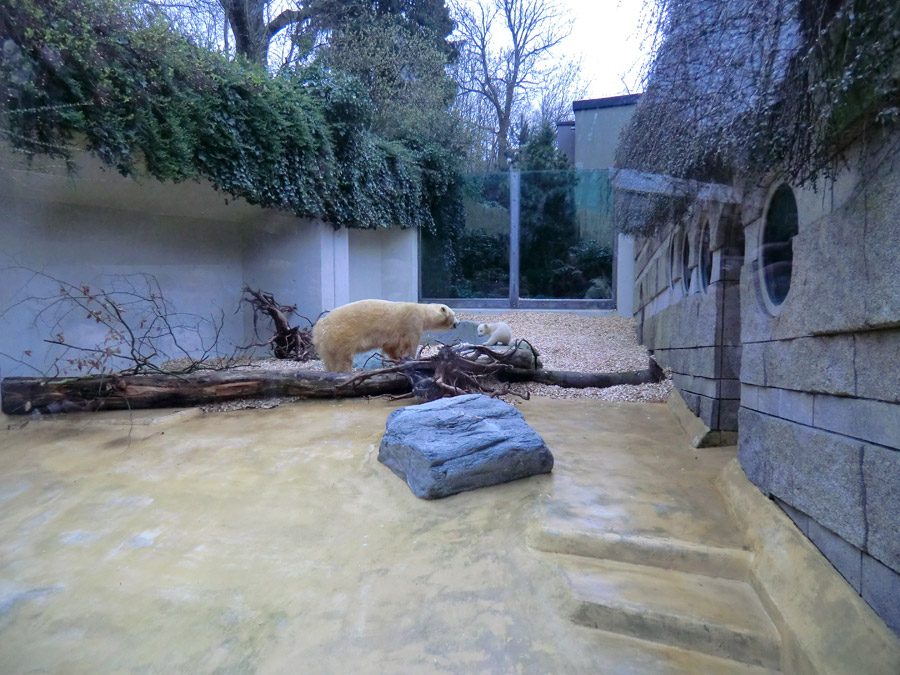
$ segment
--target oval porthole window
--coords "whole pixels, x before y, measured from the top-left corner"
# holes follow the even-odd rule
[[[702,230],[700,242],[699,263],[700,284],[704,294],[707,290],[712,276],[712,252],[710,248],[710,229],[708,221],[704,226]]]
[[[761,258],[763,283],[765,291],[772,306],[777,307],[783,303],[790,289],[793,255],[792,240],[798,233],[798,217],[796,201],[792,189],[786,185],[781,185],[773,194],[769,204],[762,236]]]
[[[673,236],[669,249],[669,274],[670,288],[674,290],[676,286],[677,270],[678,236],[680,235],[676,232]]]
[[[690,293],[690,269],[689,265],[690,257],[690,243],[688,234],[686,231],[683,236],[682,251],[682,256],[681,260],[682,268],[681,272],[682,276],[682,284],[685,294]]]

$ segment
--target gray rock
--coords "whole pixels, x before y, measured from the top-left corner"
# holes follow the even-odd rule
[[[489,336],[477,336],[477,330],[478,322],[466,320],[458,322],[457,327],[444,332],[426,331],[424,332],[420,341],[422,345],[435,345],[442,344],[451,345],[457,343],[462,343],[481,344],[487,341]]]
[[[395,364],[388,361],[384,355],[378,350],[369,350],[369,351],[355,355],[353,359],[353,369],[377,370],[388,367]]]
[[[479,394],[469,394],[399,409],[389,415],[379,451],[378,460],[407,482],[412,492],[420,498],[435,499],[478,488],[507,482],[551,471],[555,459],[542,439],[525,421],[521,413],[508,403]]]

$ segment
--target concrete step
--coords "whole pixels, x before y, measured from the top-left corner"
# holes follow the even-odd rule
[[[742,549],[717,547],[665,538],[610,532],[590,528],[582,522],[562,519],[543,518],[533,524],[528,534],[528,542],[531,547],[541,551],[604,559],[744,581],[748,578],[752,552]]]
[[[778,670],[780,662],[780,637],[753,588],[745,582],[614,561],[559,555],[557,560],[566,576],[569,590],[566,610],[571,620],[585,626],[618,633],[757,666]]]
[[[776,675],[780,671],[713,656],[695,651],[649,641],[626,635],[580,626],[573,626],[576,636],[591,648],[596,658],[592,672],[607,675]]]

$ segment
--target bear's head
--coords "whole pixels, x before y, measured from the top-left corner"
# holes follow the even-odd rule
[[[454,311],[446,305],[442,304],[433,304],[432,307],[436,315],[435,317],[436,321],[433,328],[445,328],[447,329],[456,328],[459,322],[455,315]]]
[[[477,327],[476,334],[480,337],[485,336],[489,331],[487,324],[481,322]]]

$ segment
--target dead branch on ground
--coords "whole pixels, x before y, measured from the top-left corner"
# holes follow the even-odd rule
[[[58,350],[43,375],[56,376],[75,371],[80,374],[116,372],[123,375],[148,373],[185,374],[201,369],[223,369],[237,364],[241,355],[236,351],[224,356],[219,351],[219,343],[224,324],[224,314],[205,316],[176,311],[164,294],[157,277],[147,273],[105,276],[101,287],[84,284],[77,285],[26,267],[14,266],[3,269],[30,274],[29,283],[36,280],[49,290],[22,299],[0,312],[0,318],[25,305],[36,304],[32,324],[51,335],[42,341]],[[75,339],[67,338],[66,333],[78,335]],[[25,356],[30,357],[33,350],[26,350]],[[29,365],[20,359],[13,360]]]

